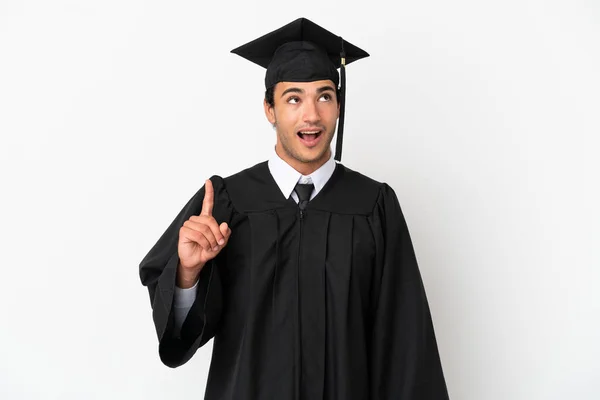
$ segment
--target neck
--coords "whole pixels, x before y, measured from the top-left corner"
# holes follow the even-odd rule
[[[306,176],[311,174],[317,170],[327,162],[331,156],[331,149],[328,149],[326,153],[325,152],[323,156],[316,160],[308,162],[303,162],[287,154],[278,144],[275,148],[277,155],[289,165],[301,174]]]

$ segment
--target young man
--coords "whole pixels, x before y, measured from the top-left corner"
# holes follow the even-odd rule
[[[354,399],[441,400],[448,398],[427,301],[408,231],[396,195],[388,185],[374,181],[335,162],[330,147],[344,100],[344,64],[369,55],[306,19],[300,19],[232,51],[267,68],[264,112],[278,134],[273,158],[225,179],[214,176],[193,196],[140,264],[141,282],[149,288],[161,360],[172,368],[187,362],[198,348],[214,337],[213,353],[205,399],[276,400]],[[342,67],[342,86],[340,92],[337,68]],[[342,144],[338,141],[338,161]]]

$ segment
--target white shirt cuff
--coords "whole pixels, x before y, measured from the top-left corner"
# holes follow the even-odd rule
[[[175,335],[178,337],[184,322],[196,298],[196,290],[198,283],[197,281],[193,287],[187,289],[183,289],[175,286],[173,310],[174,314],[174,327]]]
[[[196,292],[198,281],[190,288],[185,289],[175,286],[174,299],[174,308],[190,308],[193,304],[196,298]]]

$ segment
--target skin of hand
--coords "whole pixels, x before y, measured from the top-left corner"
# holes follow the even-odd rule
[[[231,235],[231,230],[226,222],[219,225],[212,215],[214,204],[214,189],[211,181],[206,179],[205,186],[205,195],[200,215],[192,215],[182,226],[179,231],[178,249],[179,261],[177,275],[177,286],[181,288],[191,288],[195,284],[202,269],[206,263],[216,257],[223,249],[227,244]]]

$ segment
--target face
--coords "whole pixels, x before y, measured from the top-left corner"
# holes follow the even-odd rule
[[[265,113],[270,123],[276,128],[277,136],[276,150],[279,156],[298,171],[306,175],[311,173],[325,163],[330,157],[330,145],[334,135],[339,112],[334,83],[330,79],[312,82],[281,82],[276,84],[274,91],[274,108],[265,102]]]

